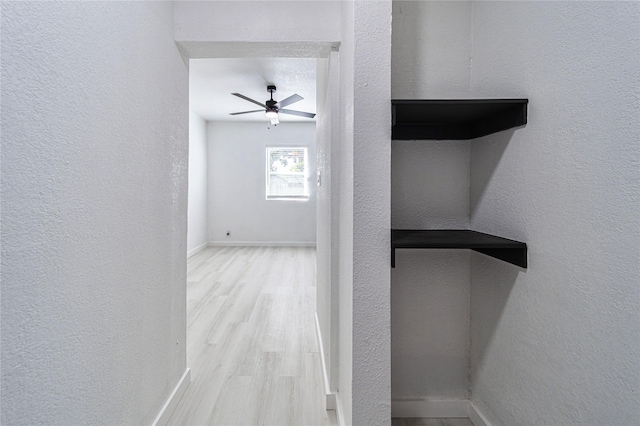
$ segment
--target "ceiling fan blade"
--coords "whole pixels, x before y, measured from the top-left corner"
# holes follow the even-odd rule
[[[260,109],[262,110],[257,110],[247,111],[231,113],[228,115],[237,115],[250,113],[259,112],[264,112],[264,110]]]
[[[264,108],[266,108],[266,105],[264,104],[247,97],[241,94],[237,93],[232,93],[232,95],[234,95],[248,101],[258,105]]]
[[[298,111],[285,109],[280,109],[279,112],[285,114],[295,115],[310,118],[314,118],[316,114],[305,112]]]
[[[304,98],[296,94],[293,95],[283,100],[278,103],[279,108],[282,108],[286,106],[302,100],[304,99]]]

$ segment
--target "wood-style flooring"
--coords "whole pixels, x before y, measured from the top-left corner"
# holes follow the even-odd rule
[[[169,421],[169,425],[278,425],[312,426],[337,425],[335,411],[325,411],[320,358],[315,335],[315,249],[309,248],[240,247],[209,247],[188,259],[187,310],[187,355],[192,381]],[[392,426],[473,426],[469,419],[392,419]]]
[[[187,310],[187,351],[188,365],[191,369],[191,383],[169,421],[170,425],[336,425],[335,411],[325,411],[321,363],[315,335],[315,252],[314,248],[262,247],[209,247],[188,259]]]

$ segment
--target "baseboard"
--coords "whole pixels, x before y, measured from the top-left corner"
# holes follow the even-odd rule
[[[480,412],[476,406],[467,399],[453,400],[405,399],[392,400],[392,418],[469,418],[475,426],[491,426],[484,415]]]
[[[155,426],[165,426],[168,422],[170,418],[185,392],[191,382],[190,373],[190,368],[187,368],[171,394],[160,411],[152,425]]]
[[[320,326],[318,317],[316,312],[315,314],[314,312],[316,329],[316,334],[321,360],[322,369],[323,375],[324,389],[326,397],[326,401],[325,404],[326,410],[336,410],[336,394],[331,392],[329,383],[327,367],[324,352]]]
[[[397,400],[392,400],[392,418],[464,418],[468,417],[468,412],[469,400],[442,400],[414,399],[399,399]]]
[[[344,414],[344,410],[340,397],[339,393],[335,393],[336,399],[336,414],[338,425],[339,426],[347,426],[345,421]]]
[[[208,244],[210,243],[206,242],[187,252],[187,258],[188,258],[196,254],[204,249],[210,245]]]
[[[218,247],[231,246],[229,247],[243,246],[286,247],[316,247],[316,242],[302,242],[280,241],[210,241],[207,245]]]
[[[469,417],[472,422],[475,426],[491,426],[491,424],[474,403],[470,401],[469,404]]]

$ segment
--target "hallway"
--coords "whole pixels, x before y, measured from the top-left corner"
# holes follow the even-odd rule
[[[192,376],[192,382],[170,420],[170,425],[335,425],[335,411],[325,411],[320,357],[315,334],[315,248],[269,247],[209,247],[188,259],[187,310],[187,357]]]

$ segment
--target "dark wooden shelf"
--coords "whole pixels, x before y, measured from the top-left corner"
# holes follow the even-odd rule
[[[423,249],[470,249],[527,269],[527,247],[525,243],[471,230],[402,230],[392,229],[391,234],[391,266],[395,268],[395,250],[404,248]]]
[[[392,140],[464,140],[476,138],[527,124],[527,109],[528,99],[469,99],[467,100],[392,100]]]

